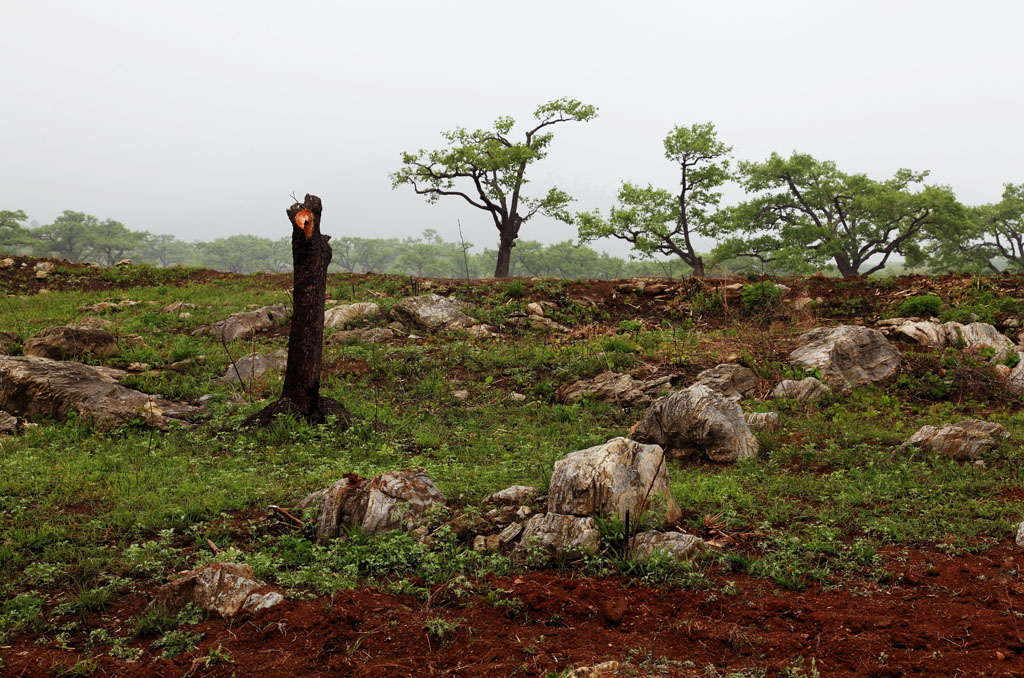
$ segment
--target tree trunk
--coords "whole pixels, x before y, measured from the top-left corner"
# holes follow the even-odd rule
[[[843,278],[859,277],[859,271],[844,257],[837,255],[834,258],[838,269]]]
[[[326,295],[326,271],[332,257],[329,237],[320,233],[322,205],[319,197],[307,194],[303,203],[295,203],[286,211],[292,225],[293,281],[293,309],[288,348],[288,358],[281,398],[290,400],[306,419],[315,422],[322,421],[319,396],[324,326],[324,311]],[[306,210],[312,213],[313,221],[305,230],[295,219],[300,215],[306,216]]]
[[[247,423],[267,424],[278,414],[286,412],[296,414],[313,423],[323,423],[326,414],[338,414],[342,425],[347,428],[349,415],[339,403],[320,396],[320,378],[322,367],[322,358],[327,269],[332,257],[332,250],[329,244],[330,237],[320,233],[322,202],[317,196],[307,194],[303,203],[295,203],[287,211],[292,227],[293,279],[293,307],[284,384],[280,398],[249,419]]]
[[[497,260],[494,277],[508,277],[510,268],[511,256],[511,251],[515,244],[515,236],[509,237],[502,235],[499,246]]]
[[[705,277],[705,263],[702,257],[696,255],[693,260],[692,268],[693,268],[691,276],[701,278]]]

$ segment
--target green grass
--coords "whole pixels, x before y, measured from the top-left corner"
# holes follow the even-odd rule
[[[569,406],[554,402],[555,387],[611,369],[643,375],[648,365],[706,366],[716,358],[699,348],[731,346],[765,378],[802,377],[743,337],[740,326],[701,331],[691,322],[612,322],[609,333],[566,342],[529,329],[499,339],[472,339],[457,333],[390,345],[328,345],[324,364],[349,366],[326,374],[322,390],[357,415],[349,431],[285,420],[265,430],[243,430],[239,424],[280,391],[280,374],[240,390],[211,383],[230,363],[219,343],[191,332],[252,304],[288,303],[287,292],[259,279],[238,278],[182,287],[163,284],[106,292],[63,292],[8,298],[0,307],[0,324],[28,336],[42,328],[80,318],[80,306],[129,298],[141,304],[104,314],[119,335],[141,334],[147,344],[108,361],[116,367],[138,359],[158,369],[182,359],[194,360],[190,370],[134,375],[125,383],[145,391],[190,401],[210,392],[215,397],[192,427],[173,426],[161,432],[128,425],[102,434],[80,421],[42,424],[0,444],[0,643],[24,632],[56,634],[62,626],[108,610],[122,595],[165,581],[177,571],[214,559],[204,545],[208,537],[270,581],[315,596],[373,581],[423,597],[432,583],[456,597],[463,581],[512,568],[503,556],[476,554],[449,534],[428,547],[401,533],[316,544],[308,532],[279,534],[252,516],[272,504],[287,505],[351,472],[366,476],[420,465],[434,478],[454,510],[469,510],[495,491],[516,483],[546,488],[555,459],[626,433],[641,414],[587,398]],[[592,559],[583,568],[590,574],[623,573],[654,585],[708,586],[714,568],[743,570],[791,589],[852,576],[885,582],[884,549],[927,545],[978,551],[1005,537],[1024,513],[1024,503],[1000,497],[1024,482],[1024,419],[1015,403],[958,403],[928,395],[938,386],[919,376],[885,390],[865,389],[805,406],[789,401],[745,404],[750,409],[778,411],[783,429],[761,436],[762,455],[732,466],[671,462],[672,490],[691,528],[699,529],[704,516],[720,514],[728,529],[757,535],[745,546],[687,565],[625,562],[609,552]],[[1010,429],[1011,440],[986,457],[984,468],[896,448],[921,425],[942,423],[982,413]],[[507,282],[497,286],[465,286],[459,294],[478,303],[477,318],[495,323],[530,300],[527,286]],[[344,302],[373,301],[389,308],[409,283],[394,277],[330,284],[331,295]],[[172,618],[137,618],[135,634],[165,637],[164,652],[184,651],[194,639]],[[561,305],[552,318],[577,325],[606,320],[607,312],[568,300],[562,284],[548,291]],[[235,359],[251,350],[272,351],[286,346],[286,339],[258,337],[229,345]],[[174,300],[197,304],[190,319],[160,310]],[[783,342],[795,329],[778,322],[766,330],[771,343]],[[698,312],[721,302],[707,294],[691,300]],[[450,395],[463,388],[471,395],[463,402]],[[512,391],[527,394],[523,403],[508,398]]]

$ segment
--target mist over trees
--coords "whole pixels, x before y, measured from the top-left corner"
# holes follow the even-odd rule
[[[543,197],[527,197],[527,168],[546,156],[554,124],[592,121],[598,109],[571,99],[559,99],[540,106],[534,114],[537,122],[519,141],[512,141],[513,118],[499,117],[491,130],[445,132],[446,149],[402,154],[402,167],[390,177],[395,188],[407,184],[430,202],[451,195],[490,215],[499,233],[498,248],[476,251],[470,242],[448,242],[433,228],[418,237],[380,239],[343,236],[334,237],[331,272],[375,272],[427,277],[476,278],[490,275],[605,279],[643,275],[677,277],[736,273],[804,274],[816,271],[848,277],[909,269],[939,273],[959,271],[975,273],[1024,272],[1024,184],[1006,183],[999,203],[966,207],[948,186],[927,183],[928,171],[901,169],[885,180],[843,171],[833,162],[794,151],[788,158],[774,152],[764,161],[741,161],[733,168],[732,148],[719,139],[713,123],[675,126],[663,140],[663,156],[679,171],[679,188],[674,190],[624,181],[606,218],[599,210],[570,214],[571,196],[552,186]],[[26,226],[29,216],[22,210],[0,210],[0,251],[113,265],[123,258],[156,266],[195,266],[240,273],[291,270],[290,239],[272,239],[239,234],[206,242],[183,242],[171,235],[134,231],[117,221],[67,209],[50,224]],[[522,225],[539,213],[576,226],[579,240],[548,245],[519,238]],[[609,237],[630,243],[633,253],[629,260],[593,250],[586,244]],[[733,182],[745,195],[735,205],[721,206],[723,187]],[[698,251],[697,242],[714,242],[709,251]]]

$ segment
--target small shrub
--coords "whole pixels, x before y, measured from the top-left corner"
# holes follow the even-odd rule
[[[943,306],[943,302],[938,296],[930,294],[911,296],[904,300],[898,309],[898,315],[905,317],[931,317],[938,316]]]
[[[783,292],[775,283],[765,281],[744,286],[741,291],[740,297],[746,315],[763,315],[771,313],[777,306],[781,300]]]

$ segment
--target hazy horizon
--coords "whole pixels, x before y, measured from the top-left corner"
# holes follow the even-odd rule
[[[460,2],[355,4],[351,3],[182,2],[169,6],[102,1],[96,2],[9,2],[0,11],[5,26],[0,81],[8,96],[0,129],[0,209],[20,209],[44,225],[67,208],[117,220],[132,228],[198,241],[239,234],[287,237],[289,194],[315,193],[324,200],[324,232],[337,236],[410,238],[432,227],[446,240],[458,240],[457,219],[476,248],[496,247],[497,233],[487,216],[453,197],[430,206],[407,186],[392,191],[389,174],[399,168],[401,151],[441,147],[443,129],[486,127],[503,114],[527,124],[538,104],[565,95],[600,107],[600,116],[591,123],[558,126],[549,156],[528,175],[537,194],[556,184],[576,198],[575,210],[608,209],[622,180],[675,188],[679,177],[662,155],[661,140],[673,125],[713,121],[738,160],[797,150],[836,162],[841,170],[884,178],[900,167],[931,170],[930,183],[949,184],[968,205],[997,201],[1006,182],[1024,183],[1021,72],[1024,65],[1017,34],[1024,18],[1024,4],[1008,2],[956,3],[650,2],[628,7],[617,2],[521,3],[513,10]],[[574,238],[575,228],[538,217],[524,226],[520,238],[551,243]],[[602,240],[597,247],[621,255],[626,245]]]

